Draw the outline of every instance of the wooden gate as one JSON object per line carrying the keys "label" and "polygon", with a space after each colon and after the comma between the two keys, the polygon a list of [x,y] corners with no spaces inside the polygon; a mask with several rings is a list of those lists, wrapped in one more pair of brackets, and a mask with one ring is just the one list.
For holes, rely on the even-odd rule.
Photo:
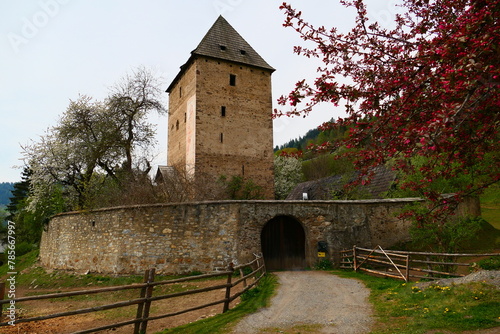
{"label": "wooden gate", "polygon": [[305,268],[305,232],[300,222],[293,218],[288,216],[277,216],[269,221],[264,227],[261,234],[261,240],[263,256],[268,270],[299,270]]}
{"label": "wooden gate", "polygon": [[[466,275],[462,269],[462,273],[457,272],[458,267],[470,267],[476,264],[472,259],[500,256],[498,253],[480,254],[461,254],[443,253],[417,252],[390,250],[383,250],[379,245],[374,249],[363,248],[355,246],[351,249],[340,251],[341,260],[340,267],[346,269],[360,270],[375,274],[401,279],[407,281],[412,278],[417,279],[438,279],[452,277],[461,277]],[[457,258],[465,258],[458,263]],[[471,258],[468,262],[466,258]],[[471,272],[468,269],[466,273]]]}

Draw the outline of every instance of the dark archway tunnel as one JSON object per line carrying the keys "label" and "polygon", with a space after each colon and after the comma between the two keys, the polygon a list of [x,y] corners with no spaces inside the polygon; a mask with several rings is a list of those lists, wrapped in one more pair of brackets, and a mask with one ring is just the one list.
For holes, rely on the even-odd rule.
{"label": "dark archway tunnel", "polygon": [[268,270],[298,270],[305,269],[306,265],[305,256],[305,233],[302,224],[297,220],[290,216],[277,216],[266,223],[261,232],[261,239],[262,251],[266,265]]}

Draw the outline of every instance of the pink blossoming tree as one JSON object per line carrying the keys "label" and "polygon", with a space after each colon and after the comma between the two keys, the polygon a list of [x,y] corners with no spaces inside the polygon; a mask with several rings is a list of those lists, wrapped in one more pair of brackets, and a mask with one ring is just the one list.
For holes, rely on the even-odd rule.
{"label": "pink blossoming tree", "polygon": [[[369,182],[371,172],[375,166],[386,164],[408,176],[400,181],[399,188],[412,190],[428,200],[429,210],[408,212],[416,221],[418,227],[441,226],[465,196],[474,195],[500,180],[499,146],[500,98],[500,0],[402,0],[401,5],[406,13],[394,15],[394,27],[387,28],[369,19],[366,3],[362,0],[342,1],[343,5],[357,12],[354,27],[348,33],[341,32],[336,28],[316,27],[302,19],[302,13],[284,2],[281,8],[287,14],[284,26],[294,28],[311,47],[296,46],[294,52],[310,58],[319,58],[323,63],[314,82],[299,81],[292,93],[279,99],[280,104],[292,106],[288,112],[275,110],[275,116],[307,115],[317,104],[326,102],[345,107],[347,116],[323,125],[323,129],[341,126],[350,126],[350,135],[342,141],[325,143],[319,148],[332,151],[341,146],[351,148],[345,154],[356,154],[355,164],[360,172],[358,183]],[[452,181],[460,176],[463,181],[453,197],[444,198],[436,184],[443,181]]]}

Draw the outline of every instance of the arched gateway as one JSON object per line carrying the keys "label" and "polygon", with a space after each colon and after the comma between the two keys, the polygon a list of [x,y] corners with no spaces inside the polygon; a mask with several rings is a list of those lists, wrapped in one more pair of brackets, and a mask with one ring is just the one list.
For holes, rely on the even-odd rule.
{"label": "arched gateway", "polygon": [[305,248],[306,242],[304,229],[301,223],[296,219],[290,216],[281,215],[274,218],[267,222],[263,228],[261,234],[261,244],[265,262],[268,270],[295,270],[306,268],[305,253]]}
{"label": "arched gateway", "polygon": [[[155,268],[160,273],[186,273],[197,271],[225,270],[229,263],[244,263],[252,259],[254,254],[262,251],[269,269],[300,269],[314,266],[324,258],[337,264],[335,257],[339,250],[355,246],[370,247],[380,245],[385,248],[407,240],[410,222],[399,219],[396,214],[407,205],[414,203],[419,199],[390,199],[384,200],[341,201],[224,201],[128,206],[81,212],[69,212],[54,216],[45,227],[42,237],[40,253],[41,262],[47,268],[122,274],[141,274],[145,269]],[[319,257],[319,245],[324,245],[324,257]]]}

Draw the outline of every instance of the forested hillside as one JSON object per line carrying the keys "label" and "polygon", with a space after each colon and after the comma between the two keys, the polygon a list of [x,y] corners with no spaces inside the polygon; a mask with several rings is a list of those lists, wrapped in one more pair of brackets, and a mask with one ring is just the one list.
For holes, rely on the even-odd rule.
{"label": "forested hillside", "polygon": [[315,140],[321,132],[316,128],[317,129],[312,129],[307,132],[304,136],[299,136],[298,138],[290,140],[290,141],[282,145],[278,146],[277,145],[274,149],[275,152],[279,150],[281,150],[285,148],[293,148],[302,149],[306,147],[308,141],[311,140]]}
{"label": "forested hillside", "polygon": [[[336,140],[344,136],[346,132],[347,128],[343,127],[339,129],[331,129],[324,131],[322,131],[317,128],[307,131],[305,135],[291,140],[288,142],[274,148],[275,152],[282,150],[286,148],[294,148],[300,151],[306,151],[309,144],[317,144],[319,145],[327,141],[331,141]],[[333,123],[333,119],[329,121]]]}
{"label": "forested hillside", "polygon": [[329,129],[323,132],[317,128],[309,130],[306,134],[290,141],[280,146],[276,146],[274,150],[276,155],[280,155],[283,153],[290,156],[298,156],[302,166],[301,171],[303,181],[308,181],[326,177],[333,175],[337,175],[349,173],[353,171],[354,167],[350,159],[338,157],[339,151],[334,154],[329,151],[322,151],[318,152],[310,149],[310,145],[321,145],[326,142],[331,141],[337,141],[345,137],[348,131],[347,127],[341,127],[338,129]]}
{"label": "forested hillside", "polygon": [[8,182],[3,182],[1,183],[0,184],[0,206],[5,206],[9,203],[9,199],[11,196],[11,190],[13,189],[14,183]]}

